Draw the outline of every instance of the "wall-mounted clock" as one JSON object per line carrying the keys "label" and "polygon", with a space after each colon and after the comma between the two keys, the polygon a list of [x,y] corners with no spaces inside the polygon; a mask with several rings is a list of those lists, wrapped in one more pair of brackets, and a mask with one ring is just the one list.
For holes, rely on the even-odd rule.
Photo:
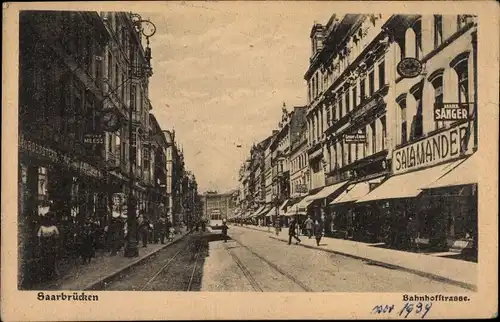
{"label": "wall-mounted clock", "polygon": [[108,110],[103,112],[102,117],[102,124],[104,131],[111,132],[116,132],[120,127],[120,119],[117,113],[111,110]]}
{"label": "wall-mounted clock", "polygon": [[142,28],[142,32],[145,37],[150,37],[154,35],[156,31],[156,26],[151,22],[147,20],[143,20],[142,22],[141,20]]}

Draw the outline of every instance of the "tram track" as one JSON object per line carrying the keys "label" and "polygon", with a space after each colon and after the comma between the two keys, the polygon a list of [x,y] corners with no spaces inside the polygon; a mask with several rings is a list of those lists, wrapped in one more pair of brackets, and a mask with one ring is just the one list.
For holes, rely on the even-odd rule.
{"label": "tram track", "polygon": [[[313,290],[290,274],[280,268],[275,264],[265,258],[256,252],[246,245],[242,244],[242,243],[235,239],[230,239],[257,258],[265,263],[281,276],[283,276],[289,280],[294,284],[300,287],[303,291],[310,292],[314,292]],[[256,291],[264,292],[263,288],[260,285],[250,272],[245,264],[239,259],[237,255],[233,253],[229,247],[225,247],[227,251],[233,259],[242,272],[254,289]]]}

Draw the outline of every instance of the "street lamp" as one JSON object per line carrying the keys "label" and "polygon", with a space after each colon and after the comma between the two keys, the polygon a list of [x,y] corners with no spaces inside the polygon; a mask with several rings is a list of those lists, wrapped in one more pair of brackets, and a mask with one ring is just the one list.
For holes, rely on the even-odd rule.
{"label": "street lamp", "polygon": [[[127,242],[124,253],[124,257],[138,257],[139,253],[138,249],[137,230],[137,219],[136,217],[137,203],[133,195],[134,181],[134,171],[133,148],[132,144],[133,138],[133,124],[132,120],[133,116],[133,105],[132,103],[135,98],[132,89],[130,91],[130,100],[128,118],[129,155],[129,184],[127,212],[127,225],[128,227]],[[139,15],[133,15],[132,18],[137,30],[141,32],[146,38],[147,42],[147,46],[145,49],[145,58],[147,62],[145,65],[134,66],[130,65],[131,73],[130,78],[138,71],[146,71],[145,76],[148,77],[152,75],[152,69],[150,64],[151,54],[151,50],[149,46],[149,37],[153,36],[156,31],[156,28],[154,24],[148,20],[142,20]],[[130,42],[131,52],[135,50],[132,42]],[[130,86],[132,87],[133,83],[131,81]]]}

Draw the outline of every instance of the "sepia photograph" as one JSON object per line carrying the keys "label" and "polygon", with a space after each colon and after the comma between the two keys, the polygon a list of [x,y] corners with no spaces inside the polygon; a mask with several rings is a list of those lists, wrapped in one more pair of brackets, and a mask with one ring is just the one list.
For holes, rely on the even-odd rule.
{"label": "sepia photograph", "polygon": [[[485,192],[496,201],[496,188],[482,183],[489,157],[492,174],[498,174],[497,149],[491,142],[480,140],[480,130],[490,125],[492,134],[498,134],[498,97],[481,97],[478,74],[481,65],[478,44],[499,39],[477,37],[483,17],[474,10],[456,13],[423,10],[391,11],[390,5],[379,11],[338,6],[335,2],[261,2],[135,1],[133,6],[90,7],[20,9],[12,15],[16,19],[17,65],[14,117],[10,153],[16,155],[15,167],[9,167],[12,199],[8,224],[16,254],[11,260],[18,291],[37,303],[102,302],[124,291],[165,298],[180,294],[247,298],[250,307],[253,292],[296,296],[305,293],[370,294],[374,296],[358,318],[439,318],[432,309],[446,312],[445,305],[478,306],[482,265],[496,260],[483,249],[485,237],[497,249],[497,226],[483,229],[486,215],[495,216],[494,210],[480,207]],[[287,301],[279,302],[278,311],[287,311]],[[356,319],[355,309],[345,317]],[[481,107],[487,114],[478,121]],[[2,267],[7,262],[2,249]],[[392,300],[381,300],[389,292]],[[65,319],[78,318],[69,312]]]}

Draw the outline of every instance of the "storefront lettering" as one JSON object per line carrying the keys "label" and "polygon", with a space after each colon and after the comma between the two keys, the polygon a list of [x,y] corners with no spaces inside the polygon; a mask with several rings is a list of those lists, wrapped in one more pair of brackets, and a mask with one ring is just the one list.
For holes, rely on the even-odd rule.
{"label": "storefront lettering", "polygon": [[[462,142],[471,138],[467,138],[468,124],[464,123],[457,127],[453,128],[399,149],[395,150],[393,156],[393,172],[398,173],[432,165],[443,161],[447,161],[459,157],[462,149]],[[468,151],[469,140],[465,145],[465,149],[464,153]]]}
{"label": "storefront lettering", "polygon": [[21,134],[19,139],[20,145],[20,150],[27,152],[46,159],[56,164],[61,164],[66,166],[73,170],[81,172],[88,176],[97,177],[101,177],[101,172],[96,168],[88,163],[75,161],[70,157],[49,148],[40,145],[34,142],[29,141],[24,139],[24,138]]}

